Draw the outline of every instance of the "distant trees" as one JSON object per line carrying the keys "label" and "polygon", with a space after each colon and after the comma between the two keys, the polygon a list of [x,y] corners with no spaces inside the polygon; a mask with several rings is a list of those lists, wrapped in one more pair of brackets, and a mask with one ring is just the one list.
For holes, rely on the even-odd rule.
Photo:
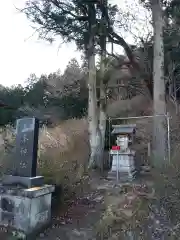
{"label": "distant trees", "polygon": [[0,101],[6,105],[7,106],[1,107],[0,108],[0,125],[3,125],[14,122],[15,118],[16,118],[17,110],[23,103],[24,95],[25,97],[25,92],[21,85],[17,85],[19,86],[9,88],[1,87],[0,90]]}
{"label": "distant trees", "polygon": [[44,122],[49,121],[57,121],[61,119],[66,119],[76,117],[81,117],[86,115],[87,111],[88,97],[87,93],[87,89],[83,71],[75,59],[71,59],[63,75],[58,72],[47,75],[41,75],[39,79],[35,74],[31,74],[27,81],[27,85],[23,87],[19,85],[8,88],[2,86],[0,89],[0,100],[8,106],[2,107],[0,109],[0,125],[3,125],[14,122],[16,118],[24,116],[35,116],[39,118]]}

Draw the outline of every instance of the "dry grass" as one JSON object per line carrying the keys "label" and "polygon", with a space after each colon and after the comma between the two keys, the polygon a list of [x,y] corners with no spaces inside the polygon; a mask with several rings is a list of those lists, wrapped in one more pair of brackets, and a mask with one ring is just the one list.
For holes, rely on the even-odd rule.
{"label": "dry grass", "polygon": [[85,119],[77,120],[73,119],[67,121],[56,127],[52,129],[48,129],[47,131],[43,131],[40,135],[39,144],[39,152],[38,171],[45,177],[46,181],[59,185],[60,184],[66,184],[71,185],[76,182],[80,180],[86,170],[87,165],[90,152],[89,144],[88,139],[88,132],[87,123]]}

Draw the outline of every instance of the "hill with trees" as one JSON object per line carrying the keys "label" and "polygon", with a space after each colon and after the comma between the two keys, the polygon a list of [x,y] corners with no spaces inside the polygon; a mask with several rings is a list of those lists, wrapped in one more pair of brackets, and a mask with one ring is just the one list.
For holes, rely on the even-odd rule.
{"label": "hill with trees", "polygon": [[60,121],[71,118],[79,118],[85,116],[87,109],[87,98],[88,100],[86,83],[84,78],[85,74],[83,69],[80,67],[75,59],[72,59],[63,74],[57,71],[57,72],[46,75],[42,74],[39,78],[34,74],[31,74],[27,80],[27,85],[24,87],[20,85],[14,86],[8,88],[2,86],[0,89],[0,100],[6,105],[0,108],[0,122],[1,126],[12,123],[19,117],[26,116],[34,116],[39,118],[43,122],[41,123],[55,124]]}
{"label": "hill with trees", "polygon": [[[179,157],[180,122],[179,118],[180,78],[179,72],[180,68],[179,50],[180,40],[180,2],[176,0],[142,0],[136,5],[136,1],[128,1],[129,5],[123,10],[116,5],[111,4],[106,0],[71,0],[67,1],[51,0],[25,0],[25,8],[20,10],[33,24],[40,38],[51,43],[60,38],[67,42],[74,42],[85,60],[81,67],[75,59],[71,59],[63,74],[59,71],[46,75],[42,74],[39,78],[34,74],[30,76],[25,87],[19,85],[8,88],[0,87],[0,99],[4,107],[0,107],[0,124],[3,126],[7,124],[14,124],[16,118],[24,116],[37,116],[43,124],[48,126],[48,130],[43,128],[40,135],[38,164],[39,172],[45,177],[45,182],[63,186],[64,193],[68,190],[72,193],[76,192],[78,186],[82,187],[87,171],[93,167],[97,167],[102,170],[104,161],[104,149],[109,143],[106,138],[111,126],[107,125],[109,117],[119,117],[153,115],[161,115],[161,118],[137,119],[137,143],[138,151],[144,160],[144,150],[149,142],[153,142],[153,156],[148,162],[151,167],[151,182],[148,186],[152,189],[152,194],[142,196],[141,192],[134,184],[126,186],[122,193],[126,199],[129,186],[131,190],[128,204],[136,203],[135,210],[128,216],[121,211],[128,206],[123,202],[123,208],[116,210],[121,206],[119,202],[121,189],[110,187],[116,196],[116,209],[111,209],[112,198],[107,208],[107,216],[104,214],[100,222],[104,224],[102,232],[110,235],[100,235],[101,239],[116,239],[117,232],[121,233],[121,227],[131,234],[128,239],[132,239],[132,233],[140,222],[138,218],[147,214],[153,216],[151,228],[157,233],[163,234],[170,230],[172,234],[179,229],[180,216],[179,201],[180,192],[179,183]],[[167,131],[170,131],[171,148],[172,152],[171,159],[167,158],[168,140]],[[123,31],[134,37],[135,41],[134,45],[129,44],[123,35]],[[162,231],[161,226],[170,219],[173,226]],[[114,51],[117,45],[124,49],[124,54],[118,54]],[[166,121],[167,111],[172,117],[169,130]],[[138,8],[145,14],[142,20]],[[112,197],[109,188],[107,192],[108,197]],[[144,210],[144,202],[148,205]],[[143,21],[143,26],[138,22]],[[107,50],[111,45],[111,51]],[[155,237],[151,233],[150,237]]]}

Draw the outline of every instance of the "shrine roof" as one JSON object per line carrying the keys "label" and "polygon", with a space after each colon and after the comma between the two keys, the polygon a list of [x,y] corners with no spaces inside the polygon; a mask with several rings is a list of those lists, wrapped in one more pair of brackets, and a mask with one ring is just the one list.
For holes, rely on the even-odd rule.
{"label": "shrine roof", "polygon": [[135,132],[136,126],[135,124],[131,124],[127,125],[113,125],[112,127],[114,128],[112,132],[112,134],[133,134]]}

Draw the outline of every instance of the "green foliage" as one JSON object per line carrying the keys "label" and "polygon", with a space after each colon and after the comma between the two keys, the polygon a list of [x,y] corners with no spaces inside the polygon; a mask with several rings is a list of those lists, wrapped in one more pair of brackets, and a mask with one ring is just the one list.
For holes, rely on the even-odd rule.
{"label": "green foliage", "polygon": [[180,22],[180,2],[177,0],[172,0],[168,3],[170,4],[167,4],[166,9],[166,11],[165,11],[168,17],[169,18],[174,21],[174,19],[176,23],[179,24]]}
{"label": "green foliage", "polygon": [[81,99],[77,97],[72,96],[74,95],[68,95],[70,96],[66,96],[59,100],[60,101],[60,105],[64,110],[65,108],[66,119],[71,118],[76,117],[74,118],[81,117],[82,117],[86,115],[87,113],[87,100],[89,99]]}
{"label": "green foliage", "polygon": [[[0,87],[0,100],[5,104],[9,106],[5,107],[0,107],[0,125],[6,125],[10,123],[12,124],[17,118],[25,116],[35,116],[39,118],[44,122],[44,121],[48,120],[49,116],[53,118],[54,115],[59,119],[79,118],[86,115],[87,111],[88,97],[87,89],[86,85],[83,71],[75,59],[72,59],[68,65],[65,71],[62,75],[58,72],[47,75],[41,75],[39,79],[35,74],[31,74],[27,81],[27,85],[23,87],[19,85],[8,88]],[[53,83],[53,87],[48,84]]]}
{"label": "green foliage", "polygon": [[23,100],[25,93],[24,89],[20,86],[16,86],[18,87],[6,88],[4,88],[0,89],[0,100],[5,104],[9,106],[5,107],[1,107],[0,110],[0,125],[4,125],[8,123],[12,123],[14,121],[15,117],[16,110],[17,110],[19,106],[23,103]]}
{"label": "green foliage", "polygon": [[[81,1],[77,0],[64,1],[44,0],[35,1],[33,0],[28,0],[22,12],[25,13],[28,19],[35,24],[35,27],[39,33],[39,37],[46,40],[53,42],[56,36],[60,36],[66,42],[70,42],[74,41],[79,49],[86,52],[90,33],[89,28],[89,24],[91,21],[91,15],[89,9],[93,6],[95,7],[96,15],[96,24],[95,28],[96,42],[96,47],[99,48],[100,41],[100,37],[102,33],[102,27],[100,21],[101,16],[102,12],[102,6],[99,0],[92,1],[82,0]],[[109,21],[109,27],[114,24],[115,18],[117,11],[117,6],[109,4],[107,8],[108,15]]]}
{"label": "green foliage", "polygon": [[42,105],[42,107],[45,103],[45,97],[46,99],[45,90],[46,86],[45,77],[43,74],[39,79],[35,76],[35,80],[33,75],[32,74],[28,80],[28,84],[25,88],[25,91],[26,93],[24,98],[24,102],[30,103],[32,107],[39,107],[37,106]]}
{"label": "green foliage", "polygon": [[70,94],[70,95],[59,98],[55,97],[50,99],[47,105],[50,108],[54,106],[58,107],[59,109],[59,111],[63,111],[62,118],[65,119],[76,118],[80,118],[84,116],[86,116],[87,112],[88,98],[87,99],[88,95],[86,98],[81,98],[72,94]]}

